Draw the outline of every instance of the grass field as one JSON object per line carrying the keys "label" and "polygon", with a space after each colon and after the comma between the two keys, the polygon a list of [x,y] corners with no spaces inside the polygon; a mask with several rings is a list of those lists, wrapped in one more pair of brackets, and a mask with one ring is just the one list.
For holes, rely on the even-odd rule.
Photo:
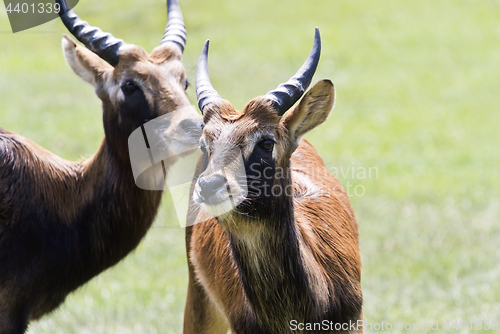
{"label": "grass field", "polygon": [[[500,0],[372,1],[327,0],[229,1],[181,0],[189,37],[184,58],[185,67],[193,84],[197,59],[205,38],[211,38],[209,65],[213,86],[239,109],[253,97],[265,93],[294,74],[309,53],[315,25],[320,28],[323,42],[322,58],[314,81],[330,77],[337,87],[337,104],[327,123],[306,136],[317,148],[328,166],[350,190],[351,200],[359,221],[365,320],[371,323],[392,323],[394,333],[403,332],[425,333],[427,330],[395,330],[397,324],[439,322],[439,332],[469,333],[492,332],[483,330],[444,330],[445,321],[500,321],[500,43]],[[57,20],[21,33],[11,34],[6,12],[0,11],[0,126],[24,135],[68,160],[91,156],[103,137],[100,104],[91,87],[82,81],[65,65],[60,45],[64,26]],[[28,334],[107,333],[180,333],[187,282],[183,230],[177,227],[165,196],[164,204],[152,230],[133,254],[70,296],[60,309],[30,327]],[[75,9],[83,19],[149,51],[159,44],[166,21],[164,1],[111,1],[81,0]],[[187,92],[194,105],[195,94],[192,86]]]}

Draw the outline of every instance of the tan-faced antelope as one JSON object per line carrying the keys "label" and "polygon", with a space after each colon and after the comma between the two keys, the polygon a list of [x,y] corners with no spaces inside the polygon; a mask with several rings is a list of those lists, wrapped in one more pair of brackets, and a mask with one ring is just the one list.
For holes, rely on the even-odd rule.
{"label": "tan-faced antelope", "polygon": [[99,149],[91,159],[75,162],[66,161],[21,136],[0,128],[0,334],[19,334],[24,332],[30,320],[37,319],[58,307],[69,293],[121,260],[136,247],[151,226],[161,200],[162,191],[145,191],[135,185],[129,160],[128,137],[137,128],[152,119],[183,108],[190,110],[172,119],[169,129],[170,135],[177,137],[177,149],[182,152],[178,144],[184,142],[187,148],[200,141],[202,118],[190,105],[185,93],[187,79],[182,62],[186,33],[180,8],[176,0],[167,1],[168,22],[161,44],[149,55],[141,47],[125,43],[83,21],[72,11],[68,11],[64,1],[58,0],[62,8],[61,19],[69,30],[85,47],[79,46],[69,36],[63,35],[62,45],[67,62],[76,74],[93,86],[102,103],[105,136]]}
{"label": "tan-faced antelope", "polygon": [[[309,85],[318,64],[320,53],[320,37],[317,29],[313,47],[307,60],[294,77],[266,95],[253,99],[239,112],[213,89],[207,72],[208,40],[198,62],[196,82],[199,107],[204,116],[205,128],[201,139],[204,155],[198,165],[191,196],[191,213],[199,223],[188,228],[186,233],[189,267],[189,285],[184,324],[184,333],[226,333],[228,329],[235,333],[267,333],[271,334],[297,332],[307,329],[307,323],[315,324],[307,333],[344,332],[362,332],[362,327],[352,327],[362,316],[362,294],[360,286],[361,265],[358,247],[358,231],[356,219],[347,196],[338,180],[328,172],[322,160],[311,144],[300,138],[306,133],[325,121],[334,105],[335,90],[331,80],[323,80],[314,85],[296,106],[290,109],[300,98]],[[241,176],[235,172],[235,152],[241,152],[245,173],[242,187]]]}

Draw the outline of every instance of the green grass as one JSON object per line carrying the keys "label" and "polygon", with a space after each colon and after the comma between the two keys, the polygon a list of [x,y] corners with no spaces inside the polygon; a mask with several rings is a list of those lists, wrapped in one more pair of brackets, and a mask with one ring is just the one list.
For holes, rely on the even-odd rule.
{"label": "green grass", "polygon": [[[309,52],[315,26],[320,27],[323,43],[322,58],[314,81],[331,78],[337,87],[337,105],[327,123],[306,136],[320,152],[329,168],[336,168],[344,185],[351,185],[351,200],[358,217],[363,268],[364,315],[367,322],[413,323],[439,320],[440,326],[447,320],[500,320],[500,141],[498,99],[500,88],[500,27],[498,23],[499,0],[418,1],[414,0],[350,1],[346,0],[326,1],[219,1],[181,0],[189,36],[183,62],[193,83],[196,63],[204,39],[211,38],[209,67],[214,87],[238,108],[254,97],[265,93],[294,74]],[[62,24],[57,20],[22,33],[12,34],[4,10],[0,14],[0,126],[25,136],[67,159],[89,157],[97,148],[103,135],[100,104],[91,87],[77,78],[65,64],[60,47]],[[151,232],[132,255],[70,296],[60,309],[30,327],[29,334],[56,333],[180,333],[187,279],[183,230],[170,223],[175,215],[164,205]],[[164,1],[87,1],[80,2],[76,9],[81,17],[125,40],[152,50],[161,39],[165,23]],[[355,175],[372,167],[372,178]],[[195,104],[194,90],[191,86],[187,94]]]}

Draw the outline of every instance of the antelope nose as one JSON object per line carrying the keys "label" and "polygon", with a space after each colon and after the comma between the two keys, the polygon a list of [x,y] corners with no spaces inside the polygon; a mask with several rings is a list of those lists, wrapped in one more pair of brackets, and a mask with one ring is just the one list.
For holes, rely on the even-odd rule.
{"label": "antelope nose", "polygon": [[203,128],[203,123],[201,122],[197,122],[193,120],[187,119],[180,121],[179,125],[180,130],[181,130],[187,133],[201,133],[201,132]]}
{"label": "antelope nose", "polygon": [[199,184],[200,190],[199,194],[202,200],[205,202],[213,195],[219,191],[219,190],[224,189],[227,181],[225,177],[221,175],[217,174],[208,178],[206,177],[201,177],[199,180]]}

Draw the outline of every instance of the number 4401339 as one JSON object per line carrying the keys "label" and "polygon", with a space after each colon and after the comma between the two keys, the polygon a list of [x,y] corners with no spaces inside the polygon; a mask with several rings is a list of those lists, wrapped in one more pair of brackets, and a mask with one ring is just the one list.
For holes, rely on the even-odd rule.
{"label": "number 4401339", "polygon": [[23,14],[32,13],[32,14],[39,13],[41,14],[46,13],[48,14],[53,13],[59,13],[60,9],[60,5],[56,3],[55,4],[51,3],[40,3],[36,4],[32,3],[31,4],[25,3],[18,3],[14,5],[13,3],[9,3],[5,10],[9,13],[17,13],[25,13]]}
{"label": "number 4401339", "polygon": [[455,321],[446,321],[443,328],[447,330],[457,330],[468,329],[473,331],[476,330],[496,330],[500,327],[497,321],[473,321],[457,320]]}

